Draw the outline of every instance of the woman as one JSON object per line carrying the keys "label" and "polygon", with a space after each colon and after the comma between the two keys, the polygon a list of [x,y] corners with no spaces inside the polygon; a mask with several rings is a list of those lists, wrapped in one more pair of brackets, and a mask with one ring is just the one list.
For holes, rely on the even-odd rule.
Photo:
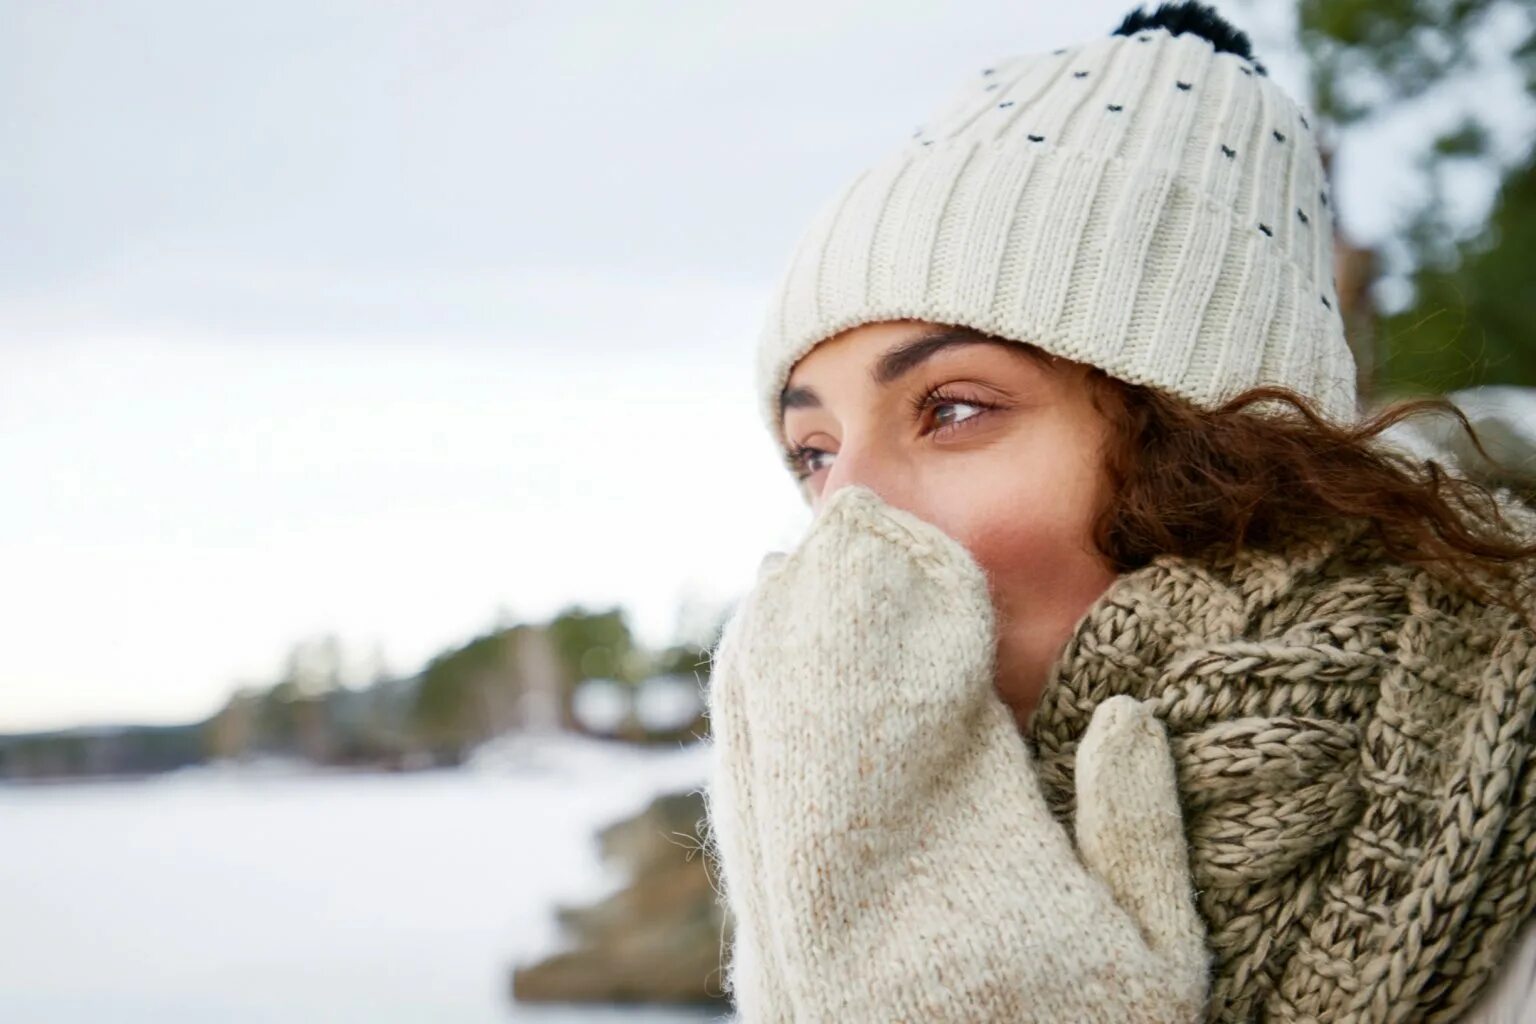
{"label": "woman", "polygon": [[1536,1014],[1536,517],[1513,500],[1412,461],[1376,436],[1425,401],[1361,422],[1330,270],[1332,222],[1323,170],[1305,118],[1251,57],[1246,38],[1205,7],[1190,2],[1132,14],[1110,38],[983,67],[940,114],[823,208],[790,264],[759,352],[762,413],[817,515],[794,552],[770,555],[715,648],[709,705],[717,763],[707,791],[709,846],[735,928],[724,979],[746,1021],[1498,1021]]}

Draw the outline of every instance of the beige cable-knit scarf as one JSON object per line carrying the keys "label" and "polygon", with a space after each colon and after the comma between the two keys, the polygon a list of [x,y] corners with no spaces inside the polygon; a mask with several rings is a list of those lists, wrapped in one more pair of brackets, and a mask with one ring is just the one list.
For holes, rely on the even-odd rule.
{"label": "beige cable-knit scarf", "polygon": [[1536,904],[1536,637],[1513,611],[1465,598],[1423,569],[1392,560],[1361,519],[1310,540],[1294,538],[1280,550],[1191,560],[1167,555],[1117,580],[1087,612],[1056,662],[1028,731],[1039,755],[1042,786],[1058,819],[1072,824],[1073,754],[1095,706],[1115,693],[1153,699],[1174,741],[1195,879],[1214,957],[1209,1021],[1451,1022],[1468,1010]]}

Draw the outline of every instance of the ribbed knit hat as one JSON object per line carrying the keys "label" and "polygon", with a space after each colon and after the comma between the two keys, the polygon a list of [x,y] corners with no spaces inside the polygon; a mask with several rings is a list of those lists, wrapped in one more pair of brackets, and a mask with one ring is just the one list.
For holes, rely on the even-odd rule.
{"label": "ribbed knit hat", "polygon": [[780,394],[796,361],[822,341],[857,324],[908,318],[971,328],[1094,366],[1126,382],[1155,386],[1207,409],[1259,383],[1286,386],[1315,401],[1323,414],[1340,423],[1357,420],[1355,361],[1345,339],[1332,272],[1333,221],[1324,169],[1307,118],[1252,58],[1247,38],[1202,4],[1182,3],[1130,14],[1114,34],[1076,46],[1007,58],[982,68],[895,153],[868,168],[821,208],[798,244],[770,308],[758,351],[757,382],[767,426],[782,445]]}

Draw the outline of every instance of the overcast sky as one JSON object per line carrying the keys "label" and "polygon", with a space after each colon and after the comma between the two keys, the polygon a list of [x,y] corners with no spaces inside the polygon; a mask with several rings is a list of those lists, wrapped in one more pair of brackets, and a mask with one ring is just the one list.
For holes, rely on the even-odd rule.
{"label": "overcast sky", "polygon": [[[237,684],[271,682],[292,642],[327,631],[400,673],[502,619],[542,619],[566,604],[624,605],[646,643],[672,639],[681,603],[721,604],[745,589],[764,550],[788,548],[808,519],[752,406],[751,347],[772,285],[815,207],[865,164],[893,147],[968,75],[1001,55],[1071,44],[1113,29],[1129,3],[924,2],[596,3],[128,0],[92,6],[0,0],[0,731],[110,721],[182,721],[211,712]],[[1340,160],[1335,188],[1359,235],[1382,231],[1411,183],[1386,143],[1374,155]],[[1283,85],[1299,91],[1299,63],[1284,51],[1285,20],[1262,24],[1232,8]]]}

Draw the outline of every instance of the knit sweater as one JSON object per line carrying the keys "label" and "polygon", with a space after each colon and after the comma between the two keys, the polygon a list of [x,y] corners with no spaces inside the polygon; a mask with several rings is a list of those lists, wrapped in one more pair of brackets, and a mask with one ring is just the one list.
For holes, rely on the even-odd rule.
{"label": "knit sweater", "polygon": [[[722,894],[737,934],[722,968],[746,1020],[938,1020],[904,1011],[911,1002],[1013,984],[1035,1020],[1047,992],[1023,964],[1051,954],[997,915],[1016,900],[996,839],[1018,831],[1008,809],[1018,788],[997,767],[1033,773],[1061,825],[1080,828],[1073,768],[1094,710],[1128,695],[1144,699],[1171,733],[1189,853],[1212,954],[1207,1020],[1433,1021],[1506,1024],[1536,1017],[1536,773],[1533,769],[1536,641],[1509,612],[1458,597],[1430,576],[1387,557],[1360,523],[1346,523],[1321,538],[1297,539],[1280,551],[1203,559],[1165,557],[1117,579],[1080,619],[1055,666],[1026,738],[995,725],[1007,715],[994,699],[903,701],[901,730],[873,726],[846,734],[853,761],[815,724],[816,690],[851,680],[859,667],[849,661],[809,682],[795,717],[769,709],[714,718],[724,706],[744,712],[747,699],[712,693],[712,721],[733,728],[724,757],[752,747],[793,753],[753,776],[755,790],[713,785],[707,833],[733,837]],[[878,873],[851,855],[791,866],[778,820],[761,812],[770,805],[812,822],[859,787],[880,796],[884,843],[910,835],[906,849],[889,848]],[[894,970],[884,957],[922,936],[942,936],[908,970]],[[818,892],[857,894],[832,906],[795,900],[805,875]],[[844,759],[858,766],[837,790],[808,785]],[[759,650],[760,672],[731,672],[766,695],[772,656]],[[1024,1015],[962,1009],[944,1020],[1015,1021]],[[911,602],[897,593],[873,604],[877,609]],[[969,739],[952,725],[957,713],[972,724]],[[843,956],[785,945],[785,937]],[[865,831],[847,842],[868,852]],[[862,697],[871,716],[888,710]]]}
{"label": "knit sweater", "polygon": [[[1214,958],[1208,1021],[1464,1021],[1500,965],[1517,957],[1518,931],[1536,912],[1536,636],[1512,611],[1462,596],[1426,570],[1392,559],[1364,520],[1346,522],[1317,537],[1295,536],[1281,549],[1195,559],[1164,557],[1118,579],[1081,619],[1053,668],[1029,729],[1052,810],[1069,826],[1073,816],[1073,750],[1096,705],[1119,693],[1151,701],[1173,737],[1193,872]],[[1536,1019],[1536,1002],[1526,1002],[1526,1020]],[[1506,501],[1506,514],[1529,519]]]}

